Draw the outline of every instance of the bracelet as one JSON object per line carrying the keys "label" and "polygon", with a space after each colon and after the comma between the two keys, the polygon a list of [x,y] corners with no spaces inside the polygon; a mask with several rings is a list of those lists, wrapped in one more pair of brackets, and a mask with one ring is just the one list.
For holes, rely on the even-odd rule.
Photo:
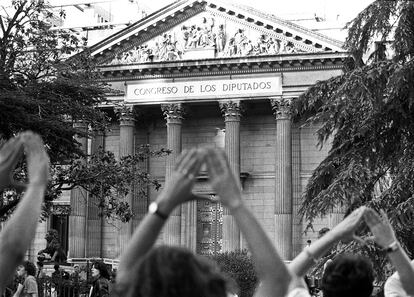
{"label": "bracelet", "polygon": [[311,259],[314,264],[315,264],[319,261],[318,260],[310,250],[309,252],[309,247],[305,247],[305,249],[303,251],[309,259]]}
{"label": "bracelet", "polygon": [[386,253],[391,253],[397,251],[400,247],[399,243],[397,242],[399,241],[395,241],[393,242],[387,247],[383,249]]}

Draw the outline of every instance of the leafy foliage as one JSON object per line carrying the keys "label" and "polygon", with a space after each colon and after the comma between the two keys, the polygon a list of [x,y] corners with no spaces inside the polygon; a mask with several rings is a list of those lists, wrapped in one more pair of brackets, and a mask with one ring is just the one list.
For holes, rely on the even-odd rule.
{"label": "leafy foliage", "polygon": [[[106,217],[115,217],[127,222],[133,214],[131,208],[123,197],[132,189],[141,197],[148,184],[159,188],[159,184],[147,174],[141,164],[146,158],[166,155],[169,151],[163,150],[154,152],[148,147],[139,148],[136,156],[126,157],[118,161],[111,152],[100,151],[91,156],[85,156],[76,138],[85,137],[92,137],[92,131],[102,131],[106,130],[109,117],[103,110],[96,107],[106,103],[106,94],[115,92],[99,80],[101,77],[86,48],[86,41],[73,32],[51,27],[54,19],[64,17],[63,13],[57,15],[44,0],[29,1],[25,0],[1,1],[0,10],[0,138],[8,139],[22,130],[32,130],[42,135],[50,156],[53,173],[53,178],[46,197],[46,207],[43,215],[47,215],[52,200],[57,198],[64,190],[80,187],[84,189],[97,199],[101,214]],[[18,203],[19,199],[14,192],[7,192],[0,201],[0,217],[5,218]],[[18,179],[25,180],[24,164],[21,164],[16,173]],[[87,130],[73,124],[80,121],[87,124],[93,129]]]}
{"label": "leafy foliage", "polygon": [[[328,140],[332,141],[328,155],[315,170],[306,188],[301,209],[302,214],[310,223],[317,217],[325,215],[337,207],[345,208],[348,212],[361,205],[367,205],[377,210],[381,208],[387,211],[398,236],[410,254],[414,256],[414,186],[413,181],[414,173],[414,61],[414,1],[375,1],[364,10],[348,25],[349,32],[345,47],[353,55],[354,67],[346,68],[342,75],[317,83],[293,103],[294,118],[304,124],[316,123],[320,127],[317,131],[319,144],[323,145]],[[379,45],[376,52],[367,60],[363,60],[367,51],[374,40],[387,41]],[[390,43],[393,56],[387,60],[386,45]],[[381,257],[375,252],[370,254],[371,258],[378,262]]]}
{"label": "leafy foliage", "polygon": [[244,297],[249,297],[253,296],[258,280],[254,270],[253,263],[249,255],[247,250],[237,250],[235,251],[227,252],[218,254],[212,257],[213,260],[217,262],[221,270],[232,279],[235,280],[240,290],[239,296]]}
{"label": "leafy foliage", "polygon": [[49,191],[46,197],[46,201],[52,201],[61,195],[62,191],[80,187],[87,191],[89,195],[96,197],[95,202],[96,206],[99,210],[99,215],[111,219],[118,219],[123,222],[129,221],[134,215],[132,208],[125,199],[130,192],[134,193],[135,199],[144,199],[147,194],[147,186],[154,187],[157,191],[162,185],[155,179],[150,176],[145,167],[145,163],[149,157],[162,157],[168,155],[171,151],[164,149],[153,151],[149,145],[142,145],[137,150],[135,155],[122,157],[119,161],[116,159],[113,153],[109,151],[105,151],[101,148],[91,155],[86,162],[82,159],[76,160],[69,165],[59,165],[54,168],[52,180]]}

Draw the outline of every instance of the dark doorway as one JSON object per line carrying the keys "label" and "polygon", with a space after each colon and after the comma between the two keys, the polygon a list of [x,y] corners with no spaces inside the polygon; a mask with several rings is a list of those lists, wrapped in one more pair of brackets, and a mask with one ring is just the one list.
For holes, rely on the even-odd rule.
{"label": "dark doorway", "polygon": [[51,223],[50,228],[58,231],[59,240],[62,247],[66,254],[68,250],[68,225],[69,216],[65,214],[55,214],[51,216]]}

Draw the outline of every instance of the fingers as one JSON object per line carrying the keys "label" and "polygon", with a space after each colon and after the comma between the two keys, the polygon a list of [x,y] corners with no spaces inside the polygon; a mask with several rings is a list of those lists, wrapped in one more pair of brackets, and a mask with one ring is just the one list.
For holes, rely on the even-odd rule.
{"label": "fingers", "polygon": [[202,150],[193,148],[192,150],[186,151],[183,152],[178,161],[176,167],[176,171],[181,173],[190,179],[194,179],[200,169],[201,166],[204,160],[204,151]]}
{"label": "fingers", "polygon": [[369,208],[368,207],[364,213],[364,219],[366,223],[370,229],[376,225],[380,223],[381,223],[381,219],[377,213],[373,210]]}
{"label": "fingers", "polygon": [[191,193],[191,195],[189,195],[188,200],[189,201],[195,200],[208,201],[212,201],[211,197],[208,195],[204,195]]}
{"label": "fingers", "polygon": [[224,151],[215,149],[216,148],[208,148],[206,154],[206,161],[210,177],[217,176],[221,175],[226,172],[226,167],[228,167],[227,162],[227,160]]}
{"label": "fingers", "polygon": [[27,157],[28,171],[30,184],[31,182],[38,183],[43,185],[46,184],[49,177],[49,158],[44,145],[42,139],[39,135],[34,133],[30,131],[28,131],[21,134],[20,137],[23,143]]}
{"label": "fingers", "polygon": [[353,238],[353,240],[357,242],[363,246],[366,246],[366,242],[360,237],[354,234],[352,238]]}
{"label": "fingers", "polygon": [[389,221],[387,213],[382,209],[381,208],[380,212],[383,222],[387,222],[385,223],[389,224]]}

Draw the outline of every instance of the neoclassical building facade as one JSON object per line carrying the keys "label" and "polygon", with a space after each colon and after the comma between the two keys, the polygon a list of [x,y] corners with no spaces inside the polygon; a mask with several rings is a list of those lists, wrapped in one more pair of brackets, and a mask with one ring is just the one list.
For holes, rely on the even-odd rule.
{"label": "neoclassical building facade", "polygon": [[[170,177],[175,160],[183,149],[210,145],[225,148],[233,172],[240,177],[243,187],[243,198],[260,222],[284,258],[289,261],[300,251],[309,239],[314,239],[319,228],[333,226],[341,217],[341,213],[335,213],[315,223],[313,229],[304,234],[306,222],[301,222],[298,213],[301,196],[312,171],[325,155],[328,146],[320,150],[316,147],[315,126],[304,126],[291,122],[290,101],[316,82],[340,74],[348,54],[343,49],[340,42],[255,9],[220,1],[182,0],[171,4],[91,47],[90,51],[97,62],[104,78],[117,92],[107,96],[113,105],[122,103],[124,107],[109,131],[90,140],[79,139],[90,152],[100,146],[114,152],[118,157],[131,154],[142,144],[150,144],[154,149],[163,147],[173,150],[169,157],[150,159],[145,168],[163,183]],[[69,258],[98,257],[116,259],[124,249],[133,231],[147,211],[148,204],[155,199],[157,192],[149,189],[148,199],[138,199],[132,193],[128,198],[136,215],[129,223],[114,225],[101,219],[93,203],[85,203],[86,193],[75,189],[68,199],[72,210],[67,222],[67,238]],[[159,243],[185,246],[200,254],[212,254],[246,247],[243,238],[228,211],[212,200],[208,202],[191,202],[173,211],[159,239]],[[194,190],[199,194],[215,195],[209,186],[207,174],[201,171]],[[39,233],[38,239],[52,225],[48,223]]]}

